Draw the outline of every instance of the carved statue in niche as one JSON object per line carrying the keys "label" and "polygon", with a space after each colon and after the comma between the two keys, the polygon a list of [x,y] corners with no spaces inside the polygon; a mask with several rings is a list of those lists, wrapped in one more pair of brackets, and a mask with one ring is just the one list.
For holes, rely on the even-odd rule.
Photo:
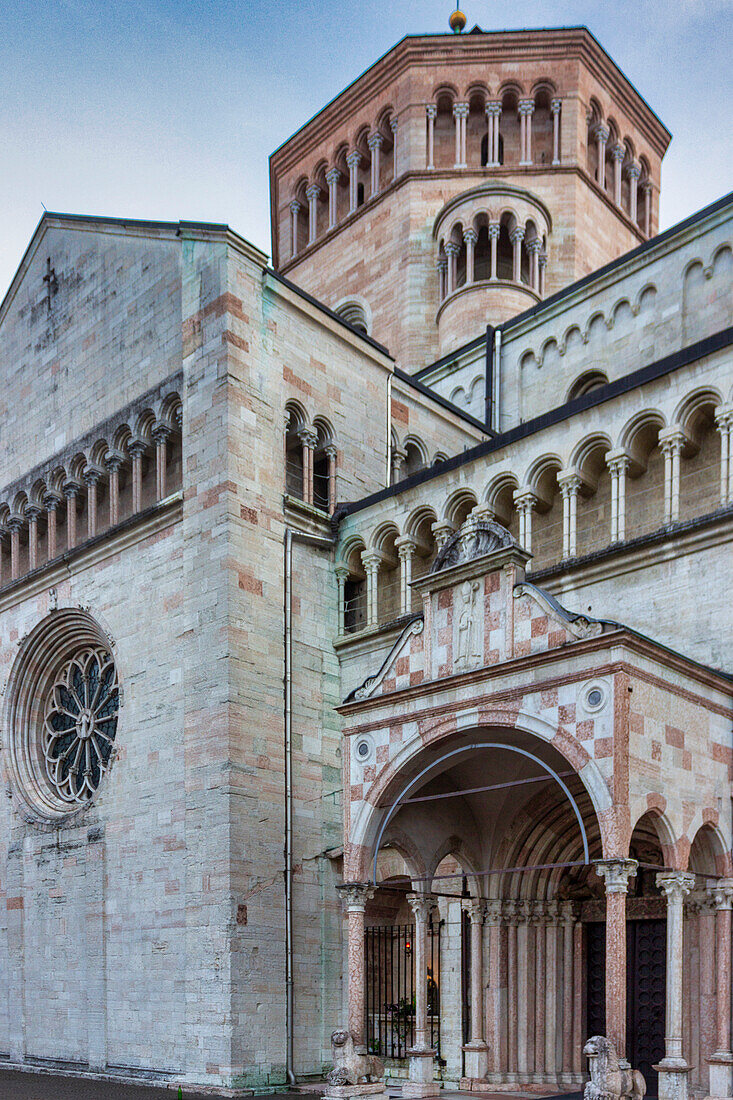
{"label": "carved statue in niche", "polygon": [[474,667],[481,661],[482,653],[478,616],[481,612],[478,606],[478,594],[481,586],[479,580],[467,581],[460,587],[461,599],[458,615],[457,637],[455,667],[458,671]]}

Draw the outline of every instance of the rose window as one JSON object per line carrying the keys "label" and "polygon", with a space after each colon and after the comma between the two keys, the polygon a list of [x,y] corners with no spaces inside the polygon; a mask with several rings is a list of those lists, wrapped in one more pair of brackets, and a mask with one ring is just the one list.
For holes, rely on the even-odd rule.
{"label": "rose window", "polygon": [[111,655],[103,648],[87,648],[76,654],[63,665],[48,694],[45,702],[42,748],[47,776],[55,792],[64,802],[74,804],[85,803],[92,798],[110,764],[116,734],[119,705],[119,690],[116,669]]}

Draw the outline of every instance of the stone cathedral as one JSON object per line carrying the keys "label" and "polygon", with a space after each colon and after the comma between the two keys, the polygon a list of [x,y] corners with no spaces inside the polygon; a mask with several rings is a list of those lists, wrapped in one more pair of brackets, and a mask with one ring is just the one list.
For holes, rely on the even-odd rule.
{"label": "stone cathedral", "polygon": [[486,33],[453,16],[455,34],[406,36],[270,156],[272,260],[225,225],[44,213],[0,309],[0,773],[0,1064],[101,1077],[263,1090],[321,1080],[332,1059],[331,1032],[345,1028],[406,1098],[434,1096],[442,1089],[556,1094],[580,1089],[600,1035],[612,1065],[631,1065],[662,1100],[733,1097],[731,974],[733,715],[733,467],[733,195],[659,233],[660,170],[671,133],[585,27]]}

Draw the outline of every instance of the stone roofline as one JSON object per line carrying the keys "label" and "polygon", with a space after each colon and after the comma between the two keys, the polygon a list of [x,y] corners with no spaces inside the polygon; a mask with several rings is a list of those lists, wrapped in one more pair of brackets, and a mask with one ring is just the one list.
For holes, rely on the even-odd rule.
{"label": "stone roofline", "polygon": [[648,140],[661,159],[673,137],[668,129],[592,33],[584,26],[486,32],[456,36],[451,34],[406,36],[374,63],[275,150],[270,156],[271,193],[275,175],[288,171],[310,152],[319,147],[331,132],[342,127],[345,118],[356,112],[386,88],[408,68],[417,65],[442,67],[473,61],[499,62],[521,59],[549,61],[575,59],[584,64],[592,74],[606,89]]}
{"label": "stone roofline", "polygon": [[[512,657],[491,666],[484,665],[470,671],[454,673],[438,680],[428,679],[385,695],[356,697],[359,687],[334,709],[345,717],[393,705],[403,699],[430,695],[454,682],[461,684],[499,678],[524,669],[544,667],[572,657],[609,651],[609,660],[601,666],[594,665],[595,675],[613,671],[625,671],[648,678],[649,674],[640,664],[631,662],[630,656],[658,665],[664,670],[667,688],[684,695],[693,703],[733,721],[733,675],[702,664],[623,624],[602,620],[603,631],[559,647],[518,657]],[[678,683],[671,685],[669,679],[670,671],[718,697],[701,695]],[[422,623],[423,615],[416,614],[402,634],[412,627],[412,633],[418,633],[417,626]],[[353,727],[350,723],[344,731],[346,735],[367,728],[360,723]],[[339,654],[349,647],[349,639],[339,639]],[[390,657],[385,657],[382,664],[386,664]]]}

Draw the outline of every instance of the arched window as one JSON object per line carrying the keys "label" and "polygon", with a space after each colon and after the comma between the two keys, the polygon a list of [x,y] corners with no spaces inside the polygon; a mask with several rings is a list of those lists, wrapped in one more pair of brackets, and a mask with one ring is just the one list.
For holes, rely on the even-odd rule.
{"label": "arched window", "polygon": [[608,378],[605,373],[599,370],[594,370],[585,373],[573,382],[568,392],[566,401],[571,401],[577,398],[600,388],[608,384]]}
{"label": "arched window", "polygon": [[339,316],[354,328],[366,335],[369,335],[369,326],[366,313],[362,305],[355,301],[348,301],[343,303],[336,309]]}

